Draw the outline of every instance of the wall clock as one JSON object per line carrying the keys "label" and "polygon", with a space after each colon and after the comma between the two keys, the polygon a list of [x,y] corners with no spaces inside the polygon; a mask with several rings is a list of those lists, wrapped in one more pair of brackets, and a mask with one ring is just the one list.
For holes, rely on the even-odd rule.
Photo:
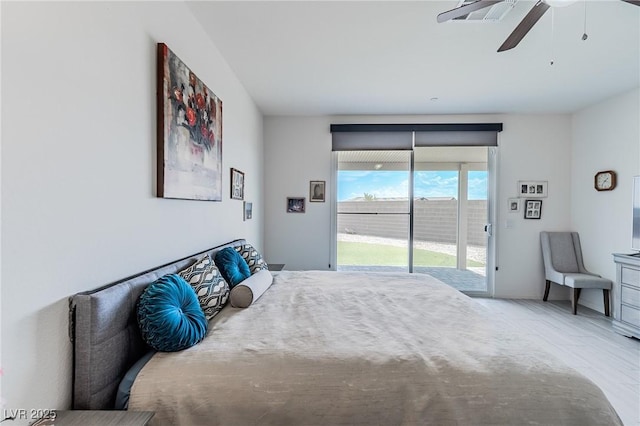
{"label": "wall clock", "polygon": [[608,191],[613,190],[616,186],[616,173],[611,170],[606,171],[600,171],[595,174],[594,182],[594,186],[597,191]]}

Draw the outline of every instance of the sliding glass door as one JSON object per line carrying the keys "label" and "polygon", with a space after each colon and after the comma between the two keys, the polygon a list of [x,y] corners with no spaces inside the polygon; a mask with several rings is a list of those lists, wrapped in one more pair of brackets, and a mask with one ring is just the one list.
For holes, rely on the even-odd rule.
{"label": "sliding glass door", "polygon": [[487,193],[488,183],[487,160],[488,147],[422,147],[415,148],[414,181],[414,224],[413,228],[414,272],[428,273],[462,291],[482,293],[487,292],[486,269],[487,239],[484,226],[488,223]]}
{"label": "sliding glass door", "polygon": [[337,242],[336,257],[338,270],[393,271],[405,271],[429,274],[463,291],[473,293],[486,293],[488,289],[486,277],[487,263],[487,236],[484,226],[489,223],[488,170],[488,147],[420,147],[410,151],[337,151],[337,194],[336,213]]}
{"label": "sliding glass door", "polygon": [[337,182],[337,269],[342,270],[391,271],[409,271],[409,241],[410,207],[409,202],[411,151],[345,151],[338,153]]}

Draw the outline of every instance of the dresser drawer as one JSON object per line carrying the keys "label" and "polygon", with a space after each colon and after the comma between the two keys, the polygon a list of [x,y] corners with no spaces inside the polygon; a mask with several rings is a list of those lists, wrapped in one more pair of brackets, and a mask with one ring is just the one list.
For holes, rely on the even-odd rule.
{"label": "dresser drawer", "polygon": [[621,288],[621,303],[634,306],[640,308],[640,290],[622,285]]}
{"label": "dresser drawer", "polygon": [[621,310],[621,321],[635,326],[640,328],[640,309],[639,309],[624,305],[622,305]]}
{"label": "dresser drawer", "polygon": [[633,286],[640,289],[640,269],[633,269],[622,265],[621,270],[621,283]]}

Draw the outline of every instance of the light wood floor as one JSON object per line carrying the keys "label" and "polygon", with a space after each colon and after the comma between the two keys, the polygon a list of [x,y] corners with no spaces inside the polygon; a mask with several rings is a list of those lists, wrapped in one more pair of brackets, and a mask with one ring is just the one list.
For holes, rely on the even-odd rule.
{"label": "light wood floor", "polygon": [[489,299],[475,298],[475,300],[490,310],[497,321],[505,321],[522,329],[522,333],[527,339],[551,353],[589,378],[601,388],[618,413],[625,425],[640,426],[640,340],[627,338],[615,332],[612,327],[610,318],[590,309],[579,306],[577,316],[571,315],[569,301],[552,301]]}

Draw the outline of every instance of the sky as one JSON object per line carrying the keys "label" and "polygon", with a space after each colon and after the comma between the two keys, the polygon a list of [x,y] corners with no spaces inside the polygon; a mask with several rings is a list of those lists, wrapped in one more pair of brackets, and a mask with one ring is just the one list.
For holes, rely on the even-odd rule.
{"label": "sky", "polygon": [[[344,201],[358,197],[363,197],[365,193],[373,195],[377,198],[407,198],[409,175],[408,171],[338,171],[338,201]],[[414,181],[414,194],[415,198],[426,197],[457,197],[458,171],[416,171]],[[487,199],[487,171],[469,171],[468,199],[472,200]]]}

